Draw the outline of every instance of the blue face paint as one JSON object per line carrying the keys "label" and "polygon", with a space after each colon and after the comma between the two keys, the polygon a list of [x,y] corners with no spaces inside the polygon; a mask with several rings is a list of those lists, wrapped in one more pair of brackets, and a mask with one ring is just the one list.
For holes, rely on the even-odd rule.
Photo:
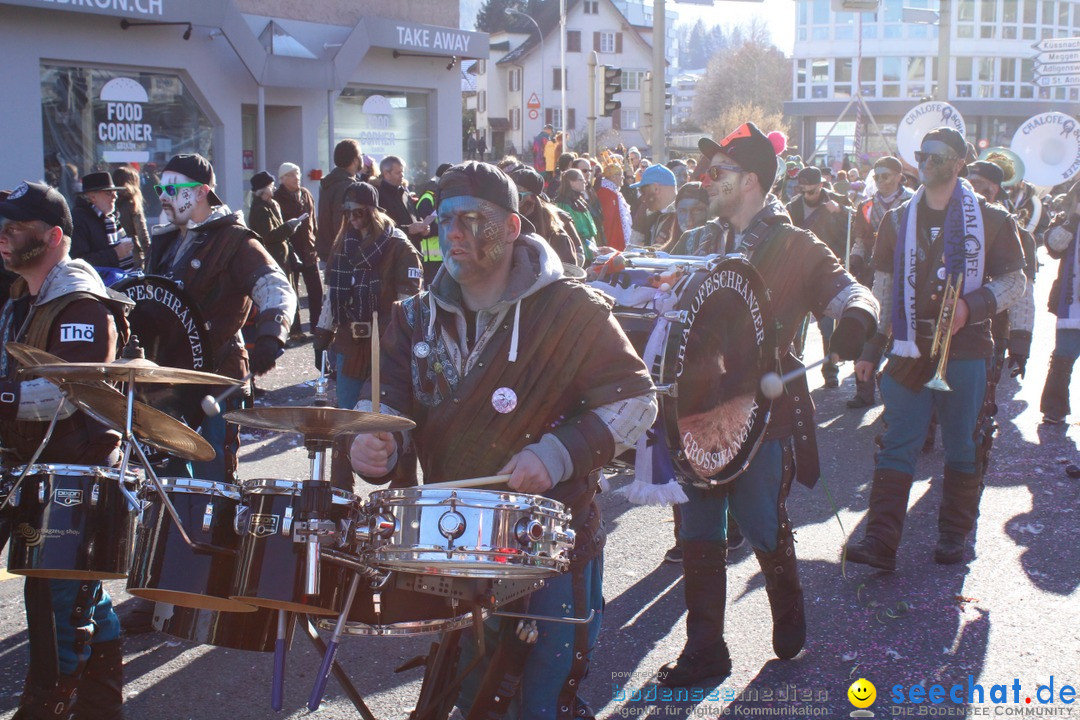
{"label": "blue face paint", "polygon": [[488,202],[472,196],[455,196],[441,201],[438,208],[439,242],[445,265],[451,276],[461,283],[470,270],[482,273],[494,267],[505,249],[502,215],[496,207]]}

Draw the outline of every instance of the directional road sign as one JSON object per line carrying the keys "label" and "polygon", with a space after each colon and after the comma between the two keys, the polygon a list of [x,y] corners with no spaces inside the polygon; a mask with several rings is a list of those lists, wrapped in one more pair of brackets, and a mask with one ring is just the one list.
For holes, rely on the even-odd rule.
{"label": "directional road sign", "polygon": [[1080,50],[1080,37],[1074,37],[1072,38],[1046,38],[1033,45],[1035,49],[1041,52],[1052,51],[1067,51]]}
{"label": "directional road sign", "polygon": [[1065,63],[1046,65],[1038,65],[1033,69],[1037,76],[1080,74],[1080,62]]}
{"label": "directional road sign", "polygon": [[1039,53],[1034,59],[1036,64],[1044,64],[1073,63],[1080,62],[1080,50],[1073,50],[1071,51],[1051,51]]}
{"label": "directional road sign", "polygon": [[1080,73],[1066,75],[1055,75],[1037,76],[1034,80],[1034,84],[1040,87],[1073,87],[1080,86]]}

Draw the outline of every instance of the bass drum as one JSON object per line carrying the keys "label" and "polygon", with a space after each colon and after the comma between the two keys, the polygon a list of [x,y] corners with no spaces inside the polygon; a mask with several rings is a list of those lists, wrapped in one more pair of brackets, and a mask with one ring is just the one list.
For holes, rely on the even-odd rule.
{"label": "bass drum", "polygon": [[[112,289],[125,295],[136,304],[128,318],[132,334],[136,336],[148,359],[162,365],[186,369],[213,372],[215,366],[207,327],[197,305],[177,283],[163,277],[148,275],[137,275],[127,277],[112,285]],[[172,416],[185,420],[190,427],[198,428],[204,418],[200,403],[205,394],[215,394],[207,386],[187,385],[168,386],[155,384],[144,384],[137,388],[138,399]]]}
{"label": "bass drum", "polygon": [[713,486],[730,482],[746,470],[763,438],[771,412],[771,401],[760,390],[761,376],[777,368],[775,326],[767,287],[753,266],[742,257],[643,256],[629,253],[622,256],[626,266],[592,285],[617,297],[613,312],[647,365],[660,392],[657,428],[664,433],[677,472],[683,479],[699,486]]}

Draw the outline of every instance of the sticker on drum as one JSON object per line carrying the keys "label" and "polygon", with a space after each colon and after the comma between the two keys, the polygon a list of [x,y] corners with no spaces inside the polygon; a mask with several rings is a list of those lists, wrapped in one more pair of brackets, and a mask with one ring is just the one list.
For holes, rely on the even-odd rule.
{"label": "sticker on drum", "polygon": [[686,478],[711,485],[728,482],[745,471],[764,435],[772,404],[760,390],[760,378],[767,372],[774,371],[776,350],[775,325],[765,284],[750,262],[740,258],[730,258],[696,270],[682,289],[675,309],[679,320],[668,325],[657,385],[677,386],[677,397],[661,396],[660,409],[676,465]]}

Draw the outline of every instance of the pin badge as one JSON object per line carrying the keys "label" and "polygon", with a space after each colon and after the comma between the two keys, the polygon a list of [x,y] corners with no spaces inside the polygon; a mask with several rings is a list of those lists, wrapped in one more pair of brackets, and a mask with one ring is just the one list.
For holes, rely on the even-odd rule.
{"label": "pin badge", "polygon": [[201,266],[201,262],[198,258],[193,258],[190,263],[190,266],[195,269],[199,269]]}
{"label": "pin badge", "polygon": [[944,280],[946,276],[946,271],[944,267],[939,267],[937,271],[937,275],[938,279]]}
{"label": "pin badge", "polygon": [[443,365],[437,361],[432,364],[432,370],[436,373],[441,373],[443,370]]}
{"label": "pin badge", "polygon": [[413,348],[413,353],[415,357],[422,359],[428,357],[431,350],[430,345],[426,342],[422,341],[415,344]]}
{"label": "pin badge", "polygon": [[506,414],[511,412],[516,408],[518,399],[515,392],[511,388],[505,387],[497,389],[493,394],[491,399],[494,409],[501,414]]}

